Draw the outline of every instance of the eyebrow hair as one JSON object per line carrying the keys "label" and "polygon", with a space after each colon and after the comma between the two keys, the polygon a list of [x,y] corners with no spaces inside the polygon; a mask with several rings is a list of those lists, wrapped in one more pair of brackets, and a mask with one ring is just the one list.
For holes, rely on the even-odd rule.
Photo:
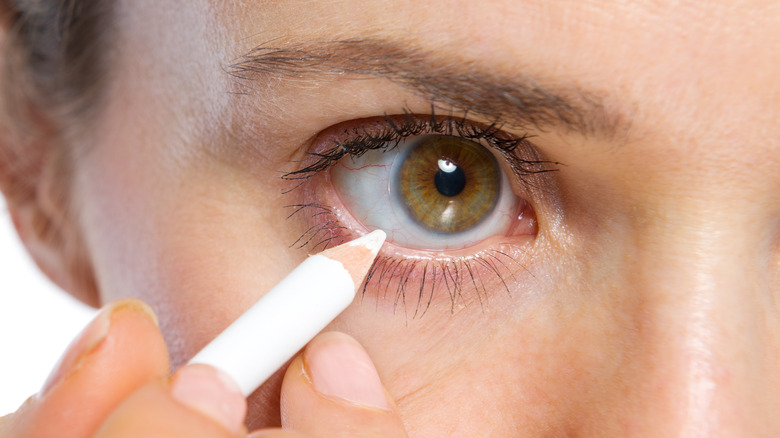
{"label": "eyebrow hair", "polygon": [[587,136],[613,137],[628,130],[631,125],[630,111],[616,110],[617,105],[607,103],[605,98],[571,84],[541,85],[542,80],[519,73],[510,77],[497,75],[476,67],[475,62],[463,62],[456,59],[446,59],[414,47],[382,39],[363,38],[320,42],[296,42],[285,45],[268,43],[254,48],[227,67],[227,73],[240,80],[280,78],[303,79],[328,75],[376,77],[389,80],[437,104],[441,104],[522,128],[533,126],[541,130],[551,127],[563,128]]}

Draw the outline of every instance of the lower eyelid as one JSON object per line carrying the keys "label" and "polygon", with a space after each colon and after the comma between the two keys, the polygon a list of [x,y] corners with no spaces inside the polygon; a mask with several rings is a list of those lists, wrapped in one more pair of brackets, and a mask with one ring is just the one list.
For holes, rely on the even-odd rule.
{"label": "lower eyelid", "polygon": [[[376,300],[376,307],[395,312],[402,311],[409,317],[420,317],[432,309],[450,312],[457,306],[482,303],[495,288],[501,293],[509,293],[512,289],[509,285],[518,281],[517,276],[527,274],[526,262],[529,249],[536,238],[534,233],[517,236],[494,236],[473,247],[451,252],[411,250],[386,243],[361,288],[362,300]],[[292,192],[303,198],[298,203],[289,206],[292,215],[303,219],[306,230],[292,246],[304,248],[313,253],[350,240],[368,231],[349,214],[331,185],[329,172],[324,172],[304,181],[305,189]]]}
{"label": "lower eyelid", "polygon": [[361,289],[362,300],[375,301],[376,307],[395,312],[402,312],[409,317],[415,318],[423,316],[432,309],[436,311],[452,312],[456,307],[478,304],[484,308],[492,293],[506,294],[511,297],[515,285],[521,282],[520,277],[528,275],[518,256],[521,249],[505,247],[500,249],[488,249],[468,257],[444,259],[420,259],[398,258],[380,255],[369,274]]}

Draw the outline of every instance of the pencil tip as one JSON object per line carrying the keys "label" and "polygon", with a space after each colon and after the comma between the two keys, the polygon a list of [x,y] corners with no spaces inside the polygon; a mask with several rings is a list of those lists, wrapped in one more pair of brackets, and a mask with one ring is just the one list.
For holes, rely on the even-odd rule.
{"label": "pencil tip", "polygon": [[386,233],[380,229],[338,246],[330,248],[320,253],[320,255],[342,262],[345,268],[350,273],[356,288],[361,284],[373,264],[376,257],[386,238]]}
{"label": "pencil tip", "polygon": [[375,256],[379,251],[386,239],[386,233],[383,231],[378,229],[370,233],[354,240],[349,245],[354,246],[360,245],[364,246]]}

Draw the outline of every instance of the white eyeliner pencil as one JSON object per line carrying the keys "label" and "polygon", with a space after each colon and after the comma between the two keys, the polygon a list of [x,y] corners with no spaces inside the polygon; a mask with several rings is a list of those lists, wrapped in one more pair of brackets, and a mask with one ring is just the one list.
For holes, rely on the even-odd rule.
{"label": "white eyeliner pencil", "polygon": [[353,302],[357,287],[361,285],[387,236],[382,230],[376,230],[364,236],[309,257],[190,360],[190,364],[198,363],[211,365],[228,374],[237,382],[244,395],[248,396],[272,375]]}

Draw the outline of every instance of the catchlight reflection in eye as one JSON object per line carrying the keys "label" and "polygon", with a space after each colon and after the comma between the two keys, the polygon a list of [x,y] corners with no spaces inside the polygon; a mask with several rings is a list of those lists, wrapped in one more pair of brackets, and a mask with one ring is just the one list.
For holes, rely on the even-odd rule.
{"label": "catchlight reflection in eye", "polygon": [[358,157],[346,158],[334,167],[331,174],[335,190],[350,213],[368,229],[380,228],[388,232],[388,240],[400,246],[428,250],[453,250],[466,248],[495,235],[506,235],[517,221],[524,202],[512,192],[508,179],[493,155],[481,144],[458,137],[434,134],[409,137],[392,150],[372,150]]}

